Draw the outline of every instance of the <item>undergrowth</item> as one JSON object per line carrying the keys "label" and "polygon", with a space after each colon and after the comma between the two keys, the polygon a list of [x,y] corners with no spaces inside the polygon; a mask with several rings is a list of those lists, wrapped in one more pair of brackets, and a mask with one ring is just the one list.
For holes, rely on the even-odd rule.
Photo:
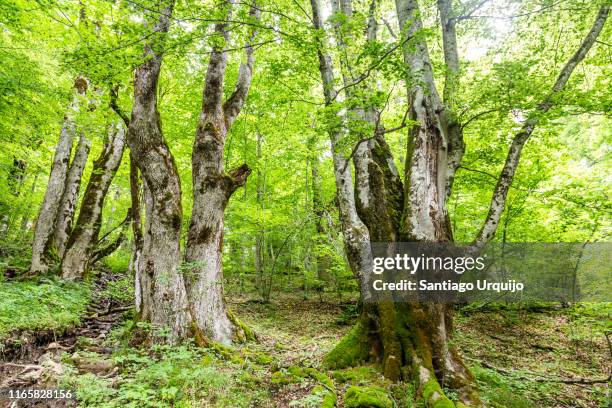
{"label": "undergrowth", "polygon": [[24,331],[33,332],[48,331],[59,332],[79,324],[82,316],[90,299],[90,286],[82,282],[77,283],[64,281],[58,278],[45,276],[29,280],[0,282],[0,342],[14,333]]}

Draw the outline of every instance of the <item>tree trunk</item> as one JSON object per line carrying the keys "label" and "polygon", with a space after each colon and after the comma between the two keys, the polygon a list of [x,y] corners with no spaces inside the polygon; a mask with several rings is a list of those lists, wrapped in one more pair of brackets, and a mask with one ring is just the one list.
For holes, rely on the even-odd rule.
{"label": "tree trunk", "polygon": [[66,114],[57,145],[46,191],[41,205],[36,223],[32,247],[32,256],[30,270],[30,274],[43,273],[48,270],[47,248],[53,233],[55,222],[63,193],[65,188],[66,178],[69,166],[76,126],[75,121],[80,108],[81,101],[87,90],[87,81],[79,76],[75,81],[76,94]]}
{"label": "tree trunk", "polygon": [[64,192],[59,207],[55,228],[54,243],[60,261],[63,257],[71,231],[78,200],[82,176],[88,157],[91,145],[91,141],[82,133],[81,133],[74,157],[67,175]]}
{"label": "tree trunk", "polygon": [[[153,332],[149,340],[176,343],[190,334],[191,323],[184,280],[179,268],[181,258],[180,243],[180,234],[182,221],[181,192],[180,181],[174,159],[163,136],[160,117],[157,107],[157,87],[162,60],[164,38],[168,31],[174,4],[174,0],[164,0],[159,6],[156,24],[152,31],[156,33],[145,47],[145,62],[136,68],[134,78],[134,100],[128,134],[128,144],[142,176],[145,195],[145,219],[143,248],[137,274],[140,278],[141,296],[140,320],[151,324]],[[157,330],[165,330],[165,337],[160,337],[162,332]]]}
{"label": "tree trunk", "polygon": [[[361,141],[354,151],[358,216],[367,226],[369,239],[385,242],[393,242],[399,239],[414,241],[450,241],[452,237],[446,213],[446,152],[447,144],[442,106],[433,83],[433,77],[425,43],[421,42],[404,48],[404,56],[411,73],[409,92],[411,105],[410,119],[420,124],[411,129],[408,149],[404,191],[394,166],[391,154],[382,136],[385,132],[374,125],[374,136]],[[444,395],[440,384],[461,390],[461,400],[470,403],[479,403],[470,386],[472,377],[448,343],[451,327],[451,315],[445,306],[440,304],[411,304],[388,301],[368,303],[366,298],[359,323],[351,332],[325,359],[329,366],[338,368],[368,360],[381,361],[384,374],[393,381],[408,377],[417,379],[420,392],[430,405],[446,402],[453,405]],[[410,37],[421,28],[417,4],[413,1],[399,0],[397,5],[401,31]],[[325,93],[333,91],[332,71],[329,59],[320,52],[319,57]],[[343,178],[336,172],[339,198]],[[350,12],[350,4],[340,3],[342,13]],[[312,0],[314,17],[319,16],[316,0]],[[341,215],[348,218],[351,209],[340,208]],[[364,110],[362,118],[368,120],[368,112]],[[335,95],[326,96],[326,100],[334,99]],[[369,267],[361,273],[372,273]],[[344,61],[344,66],[350,66],[350,61]],[[349,89],[347,81],[345,75],[345,89]]]}
{"label": "tree trunk", "polygon": [[[198,335],[228,345],[236,335],[234,324],[229,317],[223,294],[222,252],[224,228],[224,211],[229,199],[235,190],[243,185],[252,170],[245,164],[227,173],[224,168],[224,147],[227,134],[245,102],[250,87],[253,67],[253,49],[252,44],[253,34],[246,47],[246,61],[240,65],[237,83],[234,92],[227,101],[223,104],[223,86],[226,68],[227,52],[223,49],[229,41],[229,35],[225,21],[215,25],[215,32],[224,39],[223,44],[214,46],[210,56],[203,95],[202,109],[197,127],[192,156],[193,198],[192,216],[188,234],[185,260],[189,269],[187,283],[194,321],[199,331]],[[252,6],[250,12],[251,18],[260,18],[257,6]],[[228,0],[225,4],[229,20],[232,12],[232,3]]]}
{"label": "tree trunk", "polygon": [[325,226],[325,206],[323,202],[321,182],[321,177],[319,173],[319,157],[316,144],[317,144],[316,136],[312,136],[308,143],[312,183],[312,206],[315,219],[315,229],[317,233],[317,239],[316,243],[320,247],[315,249],[316,261],[317,278],[327,284],[331,283],[332,279],[330,269],[332,265],[332,259],[330,255],[327,251],[323,251],[323,247],[327,240]]}
{"label": "tree trunk", "polygon": [[[255,281],[255,285],[258,292],[263,300],[263,293],[265,261],[264,255],[265,253],[265,227],[262,226],[258,228],[255,239],[255,270],[256,274]],[[265,208],[264,194],[265,188],[265,172],[262,172],[261,166],[263,165],[262,154],[263,137],[259,131],[257,134],[257,151],[256,188],[256,197],[259,207],[262,212]]]}
{"label": "tree trunk", "polygon": [[140,273],[141,269],[139,266],[143,247],[144,239],[142,231],[142,224],[141,213],[142,213],[140,196],[141,190],[141,185],[137,166],[131,152],[130,153],[130,176],[131,214],[130,219],[132,228],[133,240],[133,250],[130,262],[130,273],[133,274],[135,282],[135,306],[140,315],[142,303],[142,289],[140,285],[141,279]]}
{"label": "tree trunk", "polygon": [[83,199],[78,218],[74,229],[70,235],[62,262],[62,277],[66,279],[82,279],[89,265],[93,251],[98,243],[99,232],[102,224],[102,216],[105,198],[114,177],[121,162],[125,145],[125,129],[122,123],[112,124],[109,136],[100,155],[94,163],[92,171]]}
{"label": "tree trunk", "polygon": [[[328,133],[330,138],[336,188],[336,200],[339,211],[342,232],[347,259],[355,277],[360,285],[364,283],[364,278],[372,269],[372,259],[369,234],[367,228],[358,215],[356,207],[352,173],[350,166],[350,161],[337,147],[343,133],[342,128],[337,126],[328,126]],[[318,37],[317,50],[320,72],[322,80],[325,104],[329,109],[333,109],[338,94],[335,88],[333,67],[331,57],[322,51],[327,48],[325,36]],[[323,30],[323,22],[319,0],[311,0],[314,26],[316,30]]]}

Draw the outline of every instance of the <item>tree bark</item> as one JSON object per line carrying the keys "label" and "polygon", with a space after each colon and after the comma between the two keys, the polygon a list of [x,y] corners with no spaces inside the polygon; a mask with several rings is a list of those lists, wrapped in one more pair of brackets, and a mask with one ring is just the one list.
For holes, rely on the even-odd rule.
{"label": "tree bark", "polygon": [[539,121],[539,116],[546,113],[553,105],[555,96],[563,90],[575,68],[585,57],[596,41],[604,26],[610,11],[610,5],[605,5],[600,8],[591,28],[579,47],[562,69],[556,81],[548,98],[538,105],[537,109],[525,122],[514,138],[509,149],[505,163],[493,193],[487,216],[474,242],[478,246],[482,246],[493,239],[505,207],[507,195],[517,169],[523,148],[532,134]]}
{"label": "tree bark", "polygon": [[91,260],[92,255],[98,243],[98,238],[102,222],[102,216],[105,198],[122,159],[125,145],[125,128],[122,122],[111,125],[109,136],[100,155],[94,163],[91,175],[84,194],[78,218],[74,228],[69,237],[65,253],[61,263],[62,275],[63,279],[83,279]]}
{"label": "tree bark", "polygon": [[[206,76],[200,117],[198,122],[192,155],[193,199],[192,216],[188,234],[185,260],[189,269],[187,284],[195,325],[200,332],[198,336],[226,344],[230,344],[237,333],[228,313],[223,294],[222,250],[224,227],[224,211],[229,199],[235,190],[244,185],[251,171],[249,167],[245,164],[226,173],[224,167],[224,150],[226,135],[243,106],[249,91],[253,72],[254,50],[252,43],[255,31],[245,47],[246,61],[240,65],[238,78],[234,93],[223,103],[223,86],[225,77],[227,53],[224,49],[229,41],[229,34],[226,21],[215,25],[215,33],[223,40],[221,45],[216,44],[211,52]],[[250,17],[259,19],[259,9],[254,4],[250,10]],[[223,4],[227,9],[227,17],[231,18],[233,2],[227,1]]]}
{"label": "tree bark", "polygon": [[82,133],[81,133],[74,157],[67,175],[64,192],[60,204],[57,218],[55,226],[54,244],[60,261],[63,257],[71,231],[78,200],[82,176],[88,157],[91,145],[91,141]]}
{"label": "tree bark", "polygon": [[180,234],[182,221],[181,192],[180,181],[174,159],[163,136],[160,117],[157,107],[157,88],[163,55],[164,40],[169,29],[174,0],[165,0],[160,2],[156,23],[152,28],[154,33],[145,47],[145,62],[135,69],[133,106],[128,131],[128,143],[143,180],[145,203],[145,219],[143,248],[137,274],[140,278],[141,296],[140,320],[151,324],[153,332],[148,340],[176,343],[190,334],[191,319],[188,310],[188,303],[184,280],[179,268],[181,258],[180,245]]}
{"label": "tree bark", "polygon": [[[410,129],[404,187],[394,169],[392,156],[382,137],[384,130],[374,126],[374,135],[361,143],[355,150],[355,167],[359,214],[368,227],[370,239],[393,243],[399,239],[413,241],[451,241],[452,237],[446,209],[447,134],[445,125],[444,108],[436,90],[426,45],[422,40],[404,47],[404,59],[410,73],[408,92],[411,104],[410,119],[418,124]],[[385,376],[393,380],[400,380],[407,374],[416,379],[421,393],[430,405],[441,403],[453,404],[443,393],[442,386],[460,389],[460,400],[469,403],[480,403],[470,384],[473,378],[448,342],[452,324],[451,315],[444,305],[427,303],[419,304],[395,303],[390,300],[371,304],[365,301],[359,323],[353,330],[326,358],[326,363],[333,367],[341,367],[365,360],[380,361]],[[416,1],[397,0],[397,7],[401,32],[409,38],[414,37],[422,28]],[[319,52],[320,66],[325,89],[332,89],[332,73],[330,60]],[[341,2],[339,10],[345,13],[351,8]],[[312,0],[313,14],[318,16],[316,0]],[[363,119],[369,118],[366,110]],[[371,273],[371,267],[363,272]],[[341,56],[347,54],[340,49]]]}
{"label": "tree bark", "polygon": [[45,273],[48,269],[48,262],[47,251],[54,229],[60,203],[65,188],[66,178],[69,166],[76,125],[75,121],[80,109],[81,101],[87,92],[87,81],[79,76],[75,81],[75,96],[66,114],[57,145],[46,191],[39,212],[36,224],[32,246],[32,256],[30,270],[30,274]]}
{"label": "tree bark", "polygon": [[[336,188],[336,199],[339,212],[342,232],[344,239],[345,250],[350,267],[360,286],[365,282],[365,276],[372,271],[372,258],[369,234],[367,228],[358,215],[355,200],[355,193],[349,159],[336,147],[342,138],[343,130],[337,126],[328,126],[328,133],[330,138]],[[329,109],[334,109],[337,93],[334,80],[334,74],[331,57],[324,53],[326,46],[325,35],[318,36],[317,49],[320,75],[322,80],[325,105]],[[323,22],[319,0],[311,0],[314,28],[324,33]]]}
{"label": "tree bark", "polygon": [[[265,226],[260,226],[256,234],[255,241],[255,271],[256,275],[255,280],[255,286],[262,299],[264,299],[264,292],[263,287],[264,283],[265,255]],[[257,148],[256,189],[256,199],[262,213],[265,208],[264,194],[265,188],[265,172],[262,172],[261,168],[263,164],[262,155],[263,135],[258,130],[257,135]]]}
{"label": "tree bark", "polygon": [[456,172],[459,167],[465,152],[465,145],[462,127],[456,113],[456,94],[459,83],[460,75],[460,67],[456,35],[456,17],[453,13],[452,3],[451,0],[438,0],[437,4],[442,28],[443,50],[445,65],[445,78],[443,92],[443,99],[445,107],[445,124],[448,140],[448,163],[446,173],[446,201],[450,198]]}
{"label": "tree bark", "polygon": [[140,194],[141,194],[141,184],[137,166],[131,152],[130,153],[130,178],[131,214],[130,219],[132,228],[133,240],[133,250],[130,262],[130,272],[133,274],[135,282],[135,304],[137,312],[140,315],[142,303],[142,289],[140,285],[141,281],[140,271],[143,270],[139,267],[144,241],[142,230],[142,221],[141,214],[142,212]]}

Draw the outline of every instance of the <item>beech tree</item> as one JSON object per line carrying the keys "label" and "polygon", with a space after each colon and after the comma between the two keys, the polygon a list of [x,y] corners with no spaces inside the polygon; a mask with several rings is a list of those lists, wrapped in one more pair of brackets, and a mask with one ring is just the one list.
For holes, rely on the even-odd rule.
{"label": "beech tree", "polygon": [[[215,25],[216,42],[210,54],[202,100],[202,109],[197,127],[192,156],[193,207],[186,247],[185,260],[188,271],[185,275],[179,269],[181,263],[180,242],[182,216],[180,180],[173,157],[163,136],[157,105],[157,87],[163,55],[164,38],[169,29],[174,3],[168,1],[158,10],[159,18],[152,29],[157,36],[146,47],[145,57],[150,58],[136,69],[134,80],[134,103],[129,121],[128,143],[143,180],[146,214],[142,252],[135,265],[140,318],[160,328],[170,328],[170,343],[193,335],[201,344],[212,340],[228,344],[243,333],[236,333],[235,321],[228,313],[223,295],[221,260],[225,207],[232,193],[243,184],[250,173],[249,167],[245,164],[225,174],[223,157],[225,138],[247,97],[252,77],[254,49],[250,42],[245,46],[246,62],[241,64],[235,92],[223,103],[224,82],[229,34],[226,21],[231,18],[233,3],[228,1],[224,6],[227,17]],[[254,5],[249,14],[256,20],[260,14]]]}
{"label": "beech tree", "polygon": [[92,258],[94,251],[97,247],[99,234],[102,223],[102,214],[107,193],[121,162],[125,145],[125,130],[122,121],[111,125],[101,153],[94,163],[92,171],[83,198],[78,218],[74,228],[70,232],[66,250],[61,262],[62,277],[68,279],[83,278]]}
{"label": "beech tree", "polygon": [[[455,173],[463,156],[464,144],[460,126],[452,103],[457,82],[460,78],[457,44],[454,28],[455,20],[450,2],[439,0],[438,4],[443,31],[444,53],[446,63],[445,102],[438,95],[426,39],[422,34],[421,11],[417,0],[396,0],[396,6],[404,63],[406,67],[410,121],[403,189],[396,189],[401,183],[389,154],[384,137],[385,131],[376,123],[368,140],[359,143],[355,150],[355,194],[348,159],[337,146],[343,127],[333,123],[329,128],[335,172],[339,208],[349,261],[356,277],[363,283],[372,269],[368,241],[390,242],[403,241],[453,242],[453,234],[447,207]],[[474,379],[450,341],[452,330],[452,310],[446,303],[395,303],[391,301],[364,304],[360,320],[350,333],[327,357],[328,366],[339,368],[372,359],[381,362],[385,376],[393,380],[401,379],[406,371],[417,380],[421,392],[429,405],[452,404],[442,390],[442,386],[458,390],[461,402],[470,405],[479,405],[480,401],[473,385]],[[609,6],[604,5],[600,9],[590,30],[574,54],[561,70],[550,94],[525,121],[509,148],[507,159],[492,196],[489,213],[474,242],[481,246],[493,238],[505,205],[507,194],[519,163],[522,149],[534,130],[540,116],[553,106],[555,94],[561,92],[575,68],[582,61],[601,33],[609,12]],[[344,76],[344,86],[339,89],[335,81],[332,59],[326,52],[328,46],[323,35],[318,47],[319,65],[326,105],[339,115],[347,114],[335,107],[341,89],[347,99],[365,77],[350,78],[350,54],[341,49],[341,71]],[[343,48],[342,26],[350,21],[353,9],[350,1],[341,0],[332,2],[335,21],[341,21],[336,28],[336,44]],[[318,0],[311,0],[314,28],[325,31]],[[371,142],[375,143],[375,150],[381,158],[375,161],[367,146]],[[366,109],[357,106],[364,120],[368,120]],[[368,24],[370,40],[375,29],[373,24]],[[372,213],[369,207],[381,206]],[[359,165],[367,160],[368,166]]]}
{"label": "beech tree", "polygon": [[55,154],[44,198],[38,214],[32,246],[32,257],[30,269],[31,274],[46,272],[48,268],[48,251],[53,238],[54,229],[66,187],[67,181],[70,181],[60,220],[60,228],[66,224],[74,210],[74,200],[78,191],[82,169],[87,158],[88,149],[84,140],[75,158],[76,164],[69,180],[68,179],[73,142],[77,130],[76,117],[83,106],[88,84],[84,78],[78,77],[75,81],[75,95],[66,113],[58,142],[55,149]]}
{"label": "beech tree", "polygon": [[[222,254],[224,227],[224,213],[228,200],[238,187],[243,186],[251,171],[248,165],[244,164],[226,173],[224,169],[224,147],[227,134],[244,104],[248,94],[253,73],[254,51],[252,43],[255,35],[255,30],[245,47],[246,61],[241,64],[235,90],[227,100],[223,102],[223,88],[225,76],[229,35],[227,21],[231,20],[233,3],[228,1],[223,5],[227,10],[227,16],[224,21],[215,25],[215,32],[222,40],[213,46],[208,64],[202,101],[202,110],[198,121],[192,156],[193,202],[192,216],[188,234],[186,254],[185,259],[190,268],[187,284],[192,302],[193,317],[206,336],[221,343],[230,343],[234,335],[235,328],[226,309],[223,293]],[[255,2],[250,8],[249,17],[256,22],[260,14],[259,9]]]}

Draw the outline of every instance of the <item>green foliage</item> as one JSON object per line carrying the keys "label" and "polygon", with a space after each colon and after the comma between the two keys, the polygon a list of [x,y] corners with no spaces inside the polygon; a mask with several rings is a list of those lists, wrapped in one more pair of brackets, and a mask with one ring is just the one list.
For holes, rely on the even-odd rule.
{"label": "green foliage", "polygon": [[263,392],[256,389],[258,381],[256,376],[235,375],[220,367],[228,363],[217,358],[213,352],[188,346],[154,346],[149,350],[127,349],[112,358],[120,369],[120,382],[118,387],[113,387],[109,381],[98,379],[89,374],[79,375],[73,373],[64,379],[65,385],[76,389],[77,399],[82,406],[100,408],[123,407],[187,407],[196,406],[225,407],[247,407],[257,403],[258,399],[263,397]]}
{"label": "green foliage", "polygon": [[0,282],[0,340],[4,339],[12,333],[23,331],[33,333],[46,331],[59,333],[80,323],[82,317],[90,298],[90,289],[87,284],[81,283],[66,282],[54,277],[41,277],[35,280]]}
{"label": "green foliage", "polygon": [[100,296],[114,300],[122,304],[128,304],[134,301],[134,281],[133,277],[128,274],[124,269],[123,271],[125,276],[117,280],[111,281],[108,282],[105,289],[100,293]]}

